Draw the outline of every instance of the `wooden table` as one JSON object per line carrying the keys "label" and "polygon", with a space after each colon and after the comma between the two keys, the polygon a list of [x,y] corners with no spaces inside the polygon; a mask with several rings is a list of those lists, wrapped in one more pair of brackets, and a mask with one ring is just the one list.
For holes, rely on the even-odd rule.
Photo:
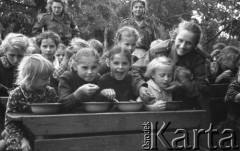
{"label": "wooden table", "polygon": [[[96,113],[63,114],[49,115],[38,115],[16,114],[10,114],[10,116],[13,120],[20,121],[32,132],[35,137],[34,144],[35,151],[108,151],[143,151],[143,142],[145,138],[145,130],[143,133],[144,125],[143,127],[144,122],[149,122],[153,125],[152,136],[156,136],[156,132],[162,127],[163,122],[167,123],[171,122],[164,135],[170,142],[177,135],[173,132],[180,128],[185,129],[190,132],[190,141],[191,139],[193,129],[199,129],[204,122],[205,111],[201,110],[185,110],[183,111],[171,111],[139,112],[118,112]],[[160,150],[166,150],[162,143],[155,137],[150,137],[158,142],[153,145]]]}

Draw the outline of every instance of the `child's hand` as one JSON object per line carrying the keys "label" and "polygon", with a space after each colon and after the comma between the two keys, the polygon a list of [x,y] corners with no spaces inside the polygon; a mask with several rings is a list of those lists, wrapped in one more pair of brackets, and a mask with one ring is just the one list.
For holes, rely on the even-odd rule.
{"label": "child's hand", "polygon": [[139,94],[141,99],[145,102],[151,101],[151,100],[155,99],[154,95],[149,92],[148,88],[141,86],[139,90]]}
{"label": "child's hand", "polygon": [[69,48],[68,46],[66,53],[64,57],[66,57],[66,59],[70,59],[74,53],[73,48],[71,45]]}
{"label": "child's hand", "polygon": [[230,77],[232,73],[231,70],[227,70],[225,71],[221,74],[218,76],[222,76],[220,77],[225,78]]}
{"label": "child's hand", "polygon": [[114,90],[115,89],[104,89],[99,93],[102,95],[112,100],[116,98],[116,94]]}
{"label": "child's hand", "polygon": [[99,88],[97,85],[93,84],[85,84],[83,85],[77,89],[74,93],[74,94],[76,98],[80,98],[81,94],[85,94],[89,96],[91,96],[96,93]]}
{"label": "child's hand", "polygon": [[22,138],[21,142],[22,146],[21,147],[22,151],[31,151],[31,147],[29,142],[26,138]]}
{"label": "child's hand", "polygon": [[219,83],[222,79],[231,77],[232,72],[230,71],[232,70],[227,70],[225,71],[216,78],[215,83]]}
{"label": "child's hand", "polygon": [[156,101],[154,104],[150,105],[147,105],[145,106],[147,110],[154,111],[156,111],[159,110],[157,111],[161,110],[159,111],[165,110],[166,104],[166,102],[161,100]]}
{"label": "child's hand", "polygon": [[172,91],[176,89],[177,89],[183,85],[179,82],[177,81],[175,81],[171,83],[169,87],[163,88],[165,91]]}
{"label": "child's hand", "polygon": [[240,103],[240,93],[239,93],[235,96],[234,100],[236,103]]}

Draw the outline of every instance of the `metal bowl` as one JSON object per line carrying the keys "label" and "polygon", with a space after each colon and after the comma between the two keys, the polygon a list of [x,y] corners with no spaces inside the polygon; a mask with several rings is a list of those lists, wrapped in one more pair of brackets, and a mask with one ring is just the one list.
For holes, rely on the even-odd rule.
{"label": "metal bowl", "polygon": [[28,105],[30,106],[33,113],[36,114],[55,114],[60,112],[61,106],[63,104],[59,103],[32,103]]}
{"label": "metal bowl", "polygon": [[108,102],[83,102],[84,110],[88,112],[96,112],[94,113],[99,112],[105,112],[109,110],[112,105],[112,103]]}
{"label": "metal bowl", "polygon": [[0,97],[1,102],[5,107],[7,103],[9,97]]}
{"label": "metal bowl", "polygon": [[182,106],[182,101],[168,101],[170,102],[166,102],[166,109],[164,109],[169,111],[170,110],[179,110]]}
{"label": "metal bowl", "polygon": [[142,109],[143,105],[143,103],[141,102],[126,101],[122,101],[118,103],[116,103],[116,105],[118,110],[124,112],[131,112],[140,111]]}

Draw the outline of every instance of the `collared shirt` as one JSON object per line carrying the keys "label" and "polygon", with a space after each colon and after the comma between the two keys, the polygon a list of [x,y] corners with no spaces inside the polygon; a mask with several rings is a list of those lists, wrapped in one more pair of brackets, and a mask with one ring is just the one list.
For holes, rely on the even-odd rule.
{"label": "collared shirt", "polygon": [[165,91],[158,86],[151,78],[148,82],[147,80],[148,88],[149,92],[154,95],[154,98],[155,96],[156,100],[160,100],[168,102],[168,101],[172,101],[172,92],[170,91]]}
{"label": "collared shirt", "polygon": [[15,121],[11,121],[11,117],[10,119],[8,115],[10,113],[32,113],[32,112],[29,106],[25,104],[32,103],[52,103],[57,102],[58,97],[54,89],[50,87],[47,87],[44,91],[34,92],[33,92],[29,90],[24,86],[19,86],[11,92],[8,100],[6,113],[5,122],[5,128],[9,134],[5,139],[7,143],[7,150],[9,150],[20,149],[21,145],[21,142],[22,138],[27,136],[26,132],[22,123],[20,122]]}
{"label": "collared shirt", "polygon": [[74,21],[72,15],[68,13],[62,13],[62,17],[61,18],[57,18],[52,14],[54,13],[45,13],[47,14],[43,14],[39,21],[34,25],[33,30],[32,29],[33,34],[38,34],[42,32],[42,28],[44,28],[44,30],[50,30],[60,35],[62,41],[65,43],[65,42],[63,41],[67,39],[68,41],[74,37],[78,37],[80,34],[80,33],[77,26]]}

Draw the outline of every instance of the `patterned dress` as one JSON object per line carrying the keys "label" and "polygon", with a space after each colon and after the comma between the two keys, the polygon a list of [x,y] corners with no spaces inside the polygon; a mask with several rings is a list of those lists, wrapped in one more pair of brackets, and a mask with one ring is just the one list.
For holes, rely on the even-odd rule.
{"label": "patterned dress", "polygon": [[228,103],[229,107],[229,111],[228,116],[225,122],[224,122],[219,125],[219,129],[230,128],[232,129],[239,134],[240,134],[240,102],[235,102],[235,96],[239,94],[240,92],[240,82],[239,84],[236,80],[229,85],[225,98],[225,102]]}
{"label": "patterned dress", "polygon": [[11,120],[8,115],[10,113],[32,113],[31,108],[27,105],[25,104],[30,103],[52,103],[57,102],[57,95],[54,89],[50,87],[47,87],[44,91],[38,92],[36,93],[29,90],[24,86],[20,86],[18,87],[12,91],[9,97],[7,105],[5,121],[5,130],[8,134],[4,138],[7,144],[7,149],[5,150],[12,150],[16,151],[21,149],[21,141],[23,137],[27,138],[31,143],[32,138],[33,139],[31,135],[21,122],[17,121],[11,121]]}

